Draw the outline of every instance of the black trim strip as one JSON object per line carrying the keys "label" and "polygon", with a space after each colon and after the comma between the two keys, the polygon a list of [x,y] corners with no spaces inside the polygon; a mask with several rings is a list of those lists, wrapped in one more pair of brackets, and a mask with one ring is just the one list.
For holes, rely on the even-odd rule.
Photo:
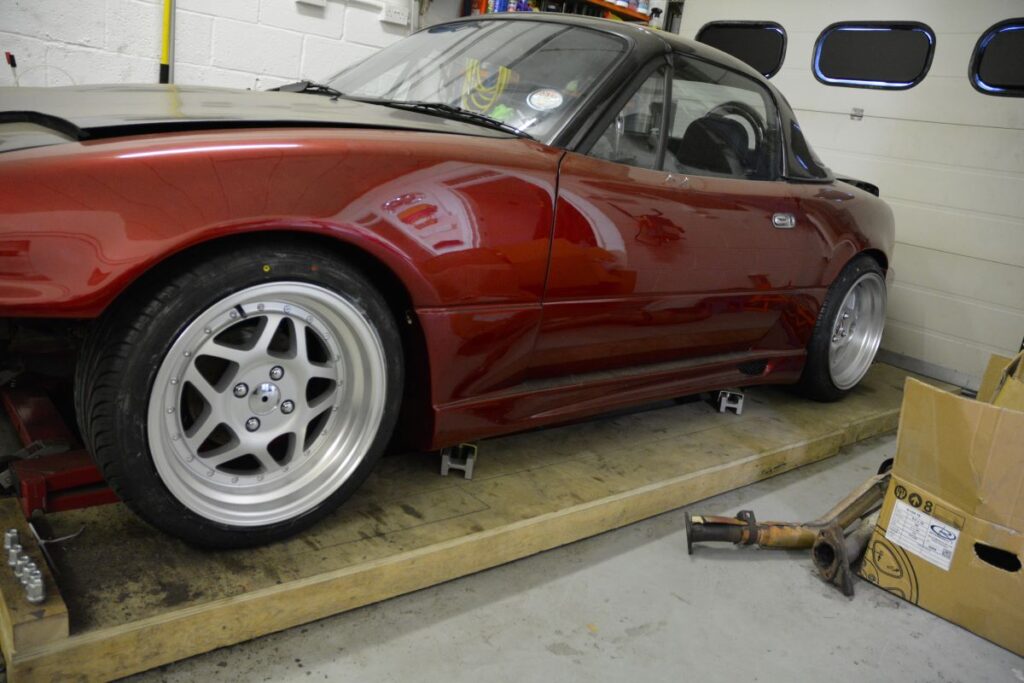
{"label": "black trim strip", "polygon": [[1024,88],[995,86],[983,82],[979,72],[986,48],[993,38],[1001,31],[1011,27],[1024,27],[1024,18],[1015,18],[999,22],[990,27],[980,36],[973,49],[968,71],[969,81],[974,89],[985,95],[1007,97],[1024,97]]}
{"label": "black trim strip", "polygon": [[[921,83],[928,74],[936,48],[937,38],[931,27],[921,22],[913,21],[841,21],[829,25],[820,33],[814,44],[811,61],[811,71],[816,80],[826,86],[885,90],[894,91],[907,90]],[[928,51],[920,72],[914,80],[904,83],[850,79],[831,78],[820,72],[820,58],[824,42],[830,34],[838,30],[879,30],[902,31],[921,31],[929,41]]]}
{"label": "black trim strip", "polygon": [[78,141],[84,140],[90,137],[88,133],[70,121],[66,119],[49,114],[33,111],[2,111],[0,115],[0,124],[7,123],[32,123],[52,130]]}

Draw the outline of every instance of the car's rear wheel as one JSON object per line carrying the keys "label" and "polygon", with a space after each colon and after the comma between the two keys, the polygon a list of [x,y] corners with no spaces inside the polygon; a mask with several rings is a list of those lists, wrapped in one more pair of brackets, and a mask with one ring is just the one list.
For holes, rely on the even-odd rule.
{"label": "car's rear wheel", "polygon": [[222,548],[261,544],[300,530],[332,510],[353,492],[369,472],[387,442],[397,414],[402,382],[402,350],[395,323],[382,297],[356,269],[309,249],[268,244],[210,258],[169,282],[137,295],[106,316],[95,332],[105,343],[82,359],[94,365],[80,373],[94,384],[79,387],[85,436],[106,477],[121,497],[151,524],[195,544]]}
{"label": "car's rear wheel", "polygon": [[877,262],[868,255],[860,255],[849,262],[829,289],[809,344],[806,363],[799,386],[803,393],[817,400],[833,401],[843,397],[863,379],[875,358],[883,334],[886,306],[886,286],[883,272]]}

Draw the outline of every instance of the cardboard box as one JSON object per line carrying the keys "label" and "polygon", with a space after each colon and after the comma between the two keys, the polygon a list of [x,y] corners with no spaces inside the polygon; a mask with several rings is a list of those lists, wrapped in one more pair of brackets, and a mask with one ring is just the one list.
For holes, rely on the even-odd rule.
{"label": "cardboard box", "polygon": [[[991,401],[995,406],[1024,411],[1024,351],[1011,361],[1005,364],[996,386],[992,391],[993,397]],[[995,364],[994,360],[999,357],[994,357],[993,361],[990,361],[989,367]]]}
{"label": "cardboard box", "polygon": [[908,378],[906,383],[892,479],[859,575],[900,597],[1024,656],[1024,482],[1024,359],[1024,354],[1011,361],[994,359],[979,394],[992,402],[968,399]]}

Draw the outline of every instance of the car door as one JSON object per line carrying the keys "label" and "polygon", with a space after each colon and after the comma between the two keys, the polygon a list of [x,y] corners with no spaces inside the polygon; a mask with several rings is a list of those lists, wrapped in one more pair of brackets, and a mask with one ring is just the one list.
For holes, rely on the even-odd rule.
{"label": "car door", "polygon": [[785,182],[778,179],[780,136],[772,96],[756,80],[714,64],[675,54],[672,63],[654,63],[638,79],[639,85],[592,135],[587,152],[568,152],[561,163],[553,240],[536,365],[575,373],[676,360],[802,346],[793,321],[812,322],[818,293],[811,287],[821,267],[819,252],[813,264],[815,236],[812,226],[795,224],[797,205]]}

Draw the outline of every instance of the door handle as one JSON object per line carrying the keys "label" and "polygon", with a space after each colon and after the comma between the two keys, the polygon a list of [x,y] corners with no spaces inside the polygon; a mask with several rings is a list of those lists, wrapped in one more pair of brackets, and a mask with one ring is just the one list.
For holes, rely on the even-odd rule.
{"label": "door handle", "polygon": [[772,223],[775,228],[782,229],[791,229],[795,227],[796,223],[796,219],[794,215],[790,213],[775,213],[772,217]]}

